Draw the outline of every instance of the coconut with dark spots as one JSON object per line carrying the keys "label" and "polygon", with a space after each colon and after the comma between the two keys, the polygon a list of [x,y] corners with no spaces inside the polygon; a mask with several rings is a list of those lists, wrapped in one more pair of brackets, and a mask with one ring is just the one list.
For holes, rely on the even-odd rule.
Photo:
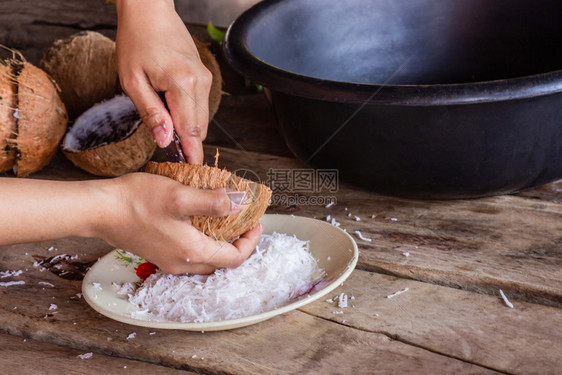
{"label": "coconut with dark spots", "polygon": [[161,163],[149,162],[145,168],[146,172],[169,177],[186,185],[201,189],[214,189],[223,187],[246,192],[246,196],[243,202],[244,206],[242,210],[227,216],[219,217],[197,216],[191,216],[190,220],[193,226],[207,235],[218,240],[230,242],[257,225],[270,203],[272,192],[266,185],[240,177],[226,170],[211,166],[180,163]]}
{"label": "coconut with dark spots", "polygon": [[97,176],[113,177],[136,171],[143,167],[152,156],[156,148],[152,135],[142,121],[132,101],[126,95],[119,95],[111,99],[100,103],[91,108],[78,117],[65,136],[62,145],[63,154],[75,165]]}
{"label": "coconut with dark spots", "polygon": [[61,140],[64,135],[68,119],[65,107],[58,94],[58,88],[50,76],[42,70],[27,62],[17,51],[13,51],[16,57],[0,62],[0,171],[4,172],[12,169],[17,177],[23,177],[40,170],[50,162],[56,153]]}

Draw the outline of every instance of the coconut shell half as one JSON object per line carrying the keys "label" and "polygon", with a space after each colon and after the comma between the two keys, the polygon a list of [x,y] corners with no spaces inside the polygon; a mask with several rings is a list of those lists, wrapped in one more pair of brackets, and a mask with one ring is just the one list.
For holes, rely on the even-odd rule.
{"label": "coconut shell half", "polygon": [[15,164],[16,160],[16,155],[15,150],[11,147],[17,131],[16,120],[14,116],[16,105],[16,95],[17,87],[11,71],[11,67],[7,64],[0,63],[0,173],[11,170]]}
{"label": "coconut shell half", "polygon": [[63,141],[62,146],[63,153],[72,163],[88,172],[98,176],[113,177],[140,170],[152,156],[156,148],[152,135],[141,120],[131,100],[127,96],[121,95],[94,106],[80,116],[68,131]]}
{"label": "coconut shell half", "polygon": [[50,77],[42,70],[24,61],[21,71],[17,77],[18,90],[17,95],[17,137],[13,143],[18,151],[18,156],[16,164],[16,173],[18,177],[26,176],[41,169],[49,163],[55,155],[66,130],[66,125],[68,120],[65,107],[58,95],[57,88]]}
{"label": "coconut shell half", "polygon": [[269,205],[272,192],[266,185],[242,178],[224,169],[202,165],[196,165],[180,163],[159,163],[149,162],[145,168],[145,172],[169,177],[186,185],[202,189],[213,189],[226,187],[240,191],[246,191],[247,203],[241,211],[224,217],[192,216],[190,221],[194,227],[213,238],[229,242],[256,226]]}
{"label": "coconut shell half", "polygon": [[61,97],[67,108],[69,117],[73,120],[97,103],[115,96],[120,90],[115,58],[115,42],[96,31],[84,31],[56,41],[47,51],[38,65],[53,77],[61,89]]}

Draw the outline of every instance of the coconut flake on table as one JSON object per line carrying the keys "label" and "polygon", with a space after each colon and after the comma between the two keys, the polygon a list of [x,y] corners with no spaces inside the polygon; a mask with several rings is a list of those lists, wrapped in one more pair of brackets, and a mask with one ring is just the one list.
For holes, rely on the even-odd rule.
{"label": "coconut flake on table", "polygon": [[503,291],[500,289],[499,291],[502,299],[507,306],[511,308],[514,308],[513,304],[511,303],[505,295]]}
{"label": "coconut flake on table", "polygon": [[321,280],[325,273],[318,265],[316,260],[309,251],[309,242],[284,234],[274,233],[270,235],[262,235],[254,253],[239,267],[232,269],[220,269],[211,275],[170,275],[159,271],[147,278],[141,286],[129,297],[129,301],[139,306],[141,311],[148,310],[151,317],[162,320],[198,323],[234,319],[269,311],[300,297],[308,295]]}
{"label": "coconut flake on table", "polygon": [[407,287],[403,289],[391,294],[386,296],[386,298],[390,299],[409,290],[409,288]]}
{"label": "coconut flake on table", "polygon": [[25,281],[21,280],[20,281],[16,281],[0,282],[0,287],[7,287],[17,285],[24,285],[25,283]]}
{"label": "coconut flake on table", "polygon": [[92,352],[88,352],[88,353],[81,354],[77,356],[79,358],[83,360],[85,359],[89,359],[93,357],[93,353]]}
{"label": "coconut flake on table", "polygon": [[335,203],[335,201],[330,201],[326,206],[325,204],[325,208],[329,208],[333,206]]}
{"label": "coconut flake on table", "polygon": [[360,231],[356,230],[353,232],[362,240],[370,242],[373,240],[371,238],[365,237],[363,235]]}
{"label": "coconut flake on table", "polygon": [[20,275],[24,272],[21,270],[11,270],[13,271],[8,270],[6,271],[0,271],[0,278],[13,277],[15,277]]}
{"label": "coconut flake on table", "polygon": [[348,297],[345,293],[341,293],[339,296],[338,301],[338,307],[340,308],[344,308],[348,307]]}

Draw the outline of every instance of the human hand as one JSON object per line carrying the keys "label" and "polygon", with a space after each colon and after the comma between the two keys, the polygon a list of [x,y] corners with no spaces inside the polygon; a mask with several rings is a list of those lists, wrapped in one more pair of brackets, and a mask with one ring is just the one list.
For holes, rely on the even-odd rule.
{"label": "human hand", "polygon": [[96,235],[112,245],[134,253],[155,264],[166,273],[193,273],[206,274],[223,267],[233,268],[241,264],[252,252],[256,246],[262,231],[261,225],[256,226],[231,244],[223,241],[217,241],[205,235],[190,224],[190,215],[223,216],[236,211],[237,207],[229,198],[224,188],[212,190],[202,190],[183,185],[167,177],[142,173],[134,173],[110,181],[113,196],[117,197],[109,214],[100,220],[100,224],[96,231]]}
{"label": "human hand", "polygon": [[[116,56],[118,71],[122,87],[134,103],[146,126],[151,129],[157,143],[161,148],[171,143],[174,127],[179,137],[188,163],[201,164],[203,160],[202,142],[206,137],[209,118],[208,104],[212,75],[201,61],[194,42],[184,24],[175,11],[173,0],[117,0],[118,26],[116,42]],[[168,113],[157,92],[164,92],[169,111]]]}

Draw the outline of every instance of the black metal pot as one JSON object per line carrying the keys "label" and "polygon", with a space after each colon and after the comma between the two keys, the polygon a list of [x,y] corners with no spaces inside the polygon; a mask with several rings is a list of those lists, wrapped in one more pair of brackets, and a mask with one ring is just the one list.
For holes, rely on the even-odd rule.
{"label": "black metal pot", "polygon": [[280,128],[288,145],[298,158],[315,167],[338,169],[342,179],[384,194],[418,198],[445,199],[475,197],[507,193],[562,178],[562,2],[553,0],[511,0],[507,2],[484,0],[357,0],[335,1],[307,0],[266,0],[245,12],[229,28],[224,45],[226,59],[239,73],[267,88]]}

